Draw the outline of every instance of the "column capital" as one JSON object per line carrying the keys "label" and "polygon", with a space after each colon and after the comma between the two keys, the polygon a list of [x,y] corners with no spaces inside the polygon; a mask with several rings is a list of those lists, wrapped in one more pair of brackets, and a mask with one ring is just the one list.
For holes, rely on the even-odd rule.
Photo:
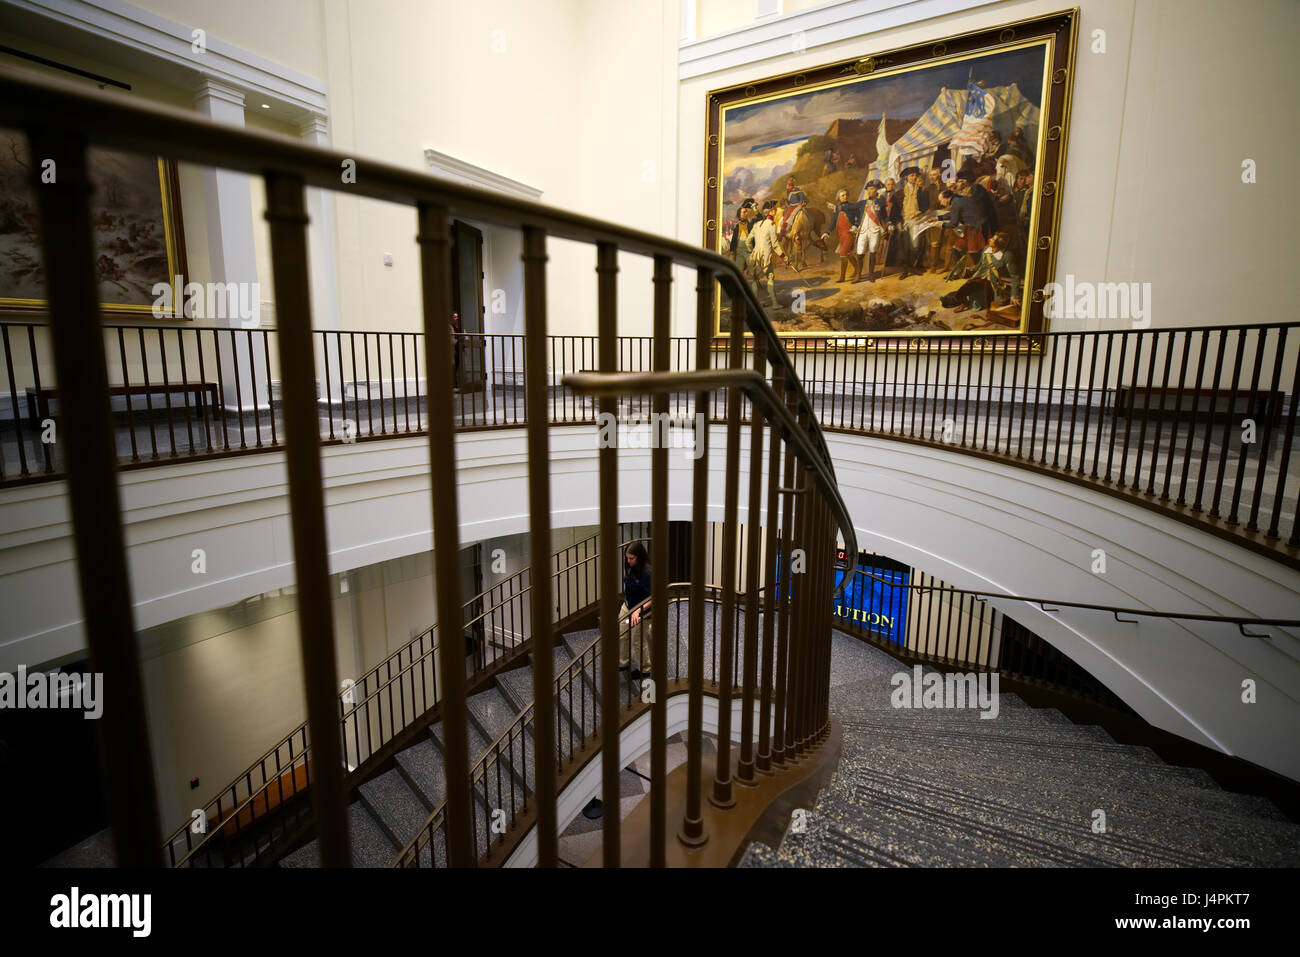
{"label": "column capital", "polygon": [[242,90],[209,76],[204,76],[193,86],[195,103],[199,110],[211,116],[222,106],[228,107],[220,112],[226,113],[230,112],[229,108],[236,108],[242,112],[245,107],[245,95]]}
{"label": "column capital", "polygon": [[316,145],[327,145],[329,140],[329,130],[327,118],[324,114],[312,113],[306,113],[299,117],[296,122],[300,137],[307,142]]}

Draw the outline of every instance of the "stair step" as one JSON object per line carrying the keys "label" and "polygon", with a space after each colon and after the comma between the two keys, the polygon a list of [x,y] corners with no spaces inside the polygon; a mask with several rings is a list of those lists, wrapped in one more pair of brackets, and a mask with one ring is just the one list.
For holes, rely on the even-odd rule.
{"label": "stair step", "polygon": [[396,755],[397,766],[404,779],[416,794],[426,809],[426,814],[444,802],[446,797],[446,781],[442,754],[431,740],[423,740]]}
{"label": "stair step", "polygon": [[412,838],[427,819],[429,810],[414,789],[408,784],[399,768],[394,768],[361,785],[359,791],[361,799],[398,849]]}
{"label": "stair step", "polygon": [[[398,849],[378,822],[361,802],[357,801],[347,807],[352,867],[384,868],[389,866]],[[321,867],[321,862],[318,842],[314,840],[278,861],[280,867],[299,868]]]}
{"label": "stair step", "polygon": [[496,740],[511,727],[520,709],[515,709],[499,688],[493,687],[467,698],[467,709],[488,743]]}
{"label": "stair step", "polygon": [[[1189,809],[1172,794],[1159,804],[1118,805],[1111,794],[1082,796],[1072,784],[1054,795],[1031,788],[1011,788],[990,780],[982,786],[965,778],[955,781],[917,780],[906,775],[875,770],[869,780],[861,776],[839,794],[839,799],[858,804],[872,803],[867,791],[887,792],[894,799],[907,800],[927,808],[926,814],[948,814],[1042,839],[1102,859],[1114,866],[1249,866],[1253,865],[1294,866],[1300,862],[1300,826],[1206,814],[1199,809]],[[1092,830],[1094,808],[1107,811],[1107,830],[1099,835]]]}
{"label": "stair step", "polygon": [[533,691],[534,675],[530,657],[529,662],[522,667],[501,673],[497,677],[496,681],[512,707],[518,712],[522,711],[530,705],[534,699]]}

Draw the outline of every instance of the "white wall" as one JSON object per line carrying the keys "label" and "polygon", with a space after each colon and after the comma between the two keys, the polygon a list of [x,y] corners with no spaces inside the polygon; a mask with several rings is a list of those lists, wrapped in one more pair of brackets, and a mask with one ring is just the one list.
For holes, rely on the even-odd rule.
{"label": "white wall", "polygon": [[[441,0],[393,0],[380,7],[365,0],[297,0],[269,5],[252,0],[213,5],[197,0],[147,0],[142,5],[112,4],[127,17],[186,38],[195,27],[205,30],[210,49],[235,47],[244,58],[327,90],[326,120],[330,147],[351,155],[422,170],[427,147],[541,190],[546,203],[669,235],[675,219],[676,50],[680,25],[678,0],[544,0],[499,0],[470,4]],[[334,246],[339,326],[346,329],[417,329],[422,324],[414,209],[341,195],[334,196]],[[135,96],[193,109],[191,84],[206,65],[200,57],[189,70],[165,61],[148,48],[110,52],[102,36],[63,24],[31,34],[4,34],[7,44],[132,82]],[[594,249],[552,243],[548,299],[550,327],[556,333],[595,331]],[[192,276],[201,283],[209,280],[206,197],[197,169],[185,167],[181,182]],[[510,316],[521,316],[521,266],[509,236],[492,253],[496,286],[507,291]],[[267,298],[267,317],[275,315],[260,190],[254,183],[252,216],[258,279]],[[295,115],[279,107],[264,115],[260,96],[248,96],[245,123],[298,137]],[[98,10],[96,0],[29,0],[35,9],[68,9],[76,18]],[[622,282],[648,281],[649,264],[628,263]],[[648,329],[648,310],[643,322],[630,315],[627,330]],[[383,253],[393,253],[393,265],[383,265]],[[116,66],[126,55],[134,69]],[[102,59],[84,53],[103,47]]]}

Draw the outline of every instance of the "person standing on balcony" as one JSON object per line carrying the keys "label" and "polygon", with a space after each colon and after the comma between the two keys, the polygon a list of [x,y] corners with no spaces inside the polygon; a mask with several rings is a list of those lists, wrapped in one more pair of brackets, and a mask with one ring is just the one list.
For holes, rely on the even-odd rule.
{"label": "person standing on balcony", "polygon": [[620,670],[630,668],[630,677],[635,681],[649,676],[649,646],[652,639],[647,621],[652,591],[651,582],[651,570],[645,545],[637,541],[628,547],[625,553],[624,597],[619,620],[621,634],[624,621],[629,624],[627,644],[620,647],[628,653],[621,656]]}

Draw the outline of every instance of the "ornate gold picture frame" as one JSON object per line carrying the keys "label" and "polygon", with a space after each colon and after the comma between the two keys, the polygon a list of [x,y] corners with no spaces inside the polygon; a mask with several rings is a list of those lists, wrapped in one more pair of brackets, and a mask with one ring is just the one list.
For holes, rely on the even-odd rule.
{"label": "ornate gold picture frame", "polygon": [[[984,345],[998,337],[1046,332],[1041,291],[1054,274],[1078,21],[1077,9],[712,91],[708,94],[704,243],[741,265],[781,335],[859,341],[904,336],[928,342],[956,339]],[[714,330],[721,335],[729,326],[729,305],[720,302]]]}

